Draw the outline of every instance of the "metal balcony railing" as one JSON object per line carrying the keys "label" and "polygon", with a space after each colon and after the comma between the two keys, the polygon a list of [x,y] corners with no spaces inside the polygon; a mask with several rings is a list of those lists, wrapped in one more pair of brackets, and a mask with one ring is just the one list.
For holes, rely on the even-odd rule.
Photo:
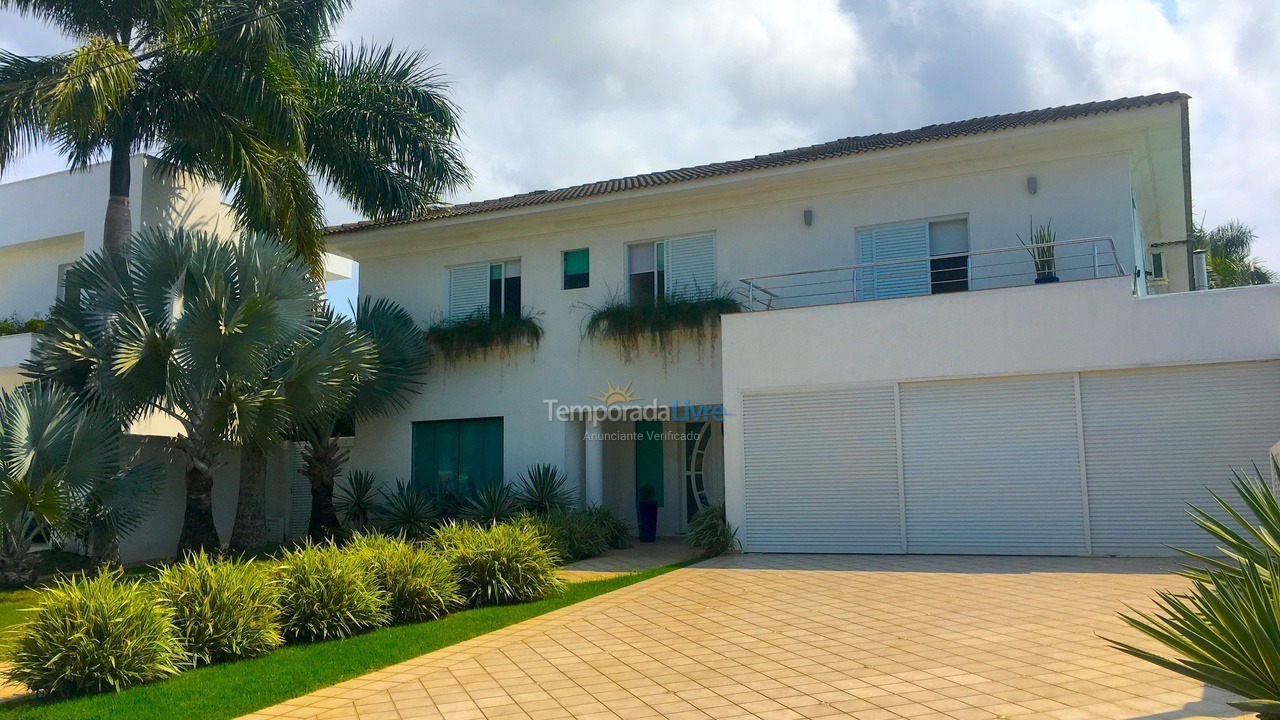
{"label": "metal balcony railing", "polygon": [[1060,241],[1044,246],[1053,248],[1053,260],[1035,260],[1030,246],[1018,246],[959,253],[755,276],[740,279],[740,289],[747,310],[765,310],[1013,287],[1049,282],[1062,282],[1123,276],[1127,274],[1120,260],[1112,236],[1104,236]]}

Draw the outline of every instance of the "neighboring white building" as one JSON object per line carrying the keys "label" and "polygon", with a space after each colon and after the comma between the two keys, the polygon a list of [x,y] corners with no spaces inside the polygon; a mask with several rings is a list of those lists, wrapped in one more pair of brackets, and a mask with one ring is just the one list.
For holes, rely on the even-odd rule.
{"label": "neighboring white building", "polygon": [[[1264,463],[1280,429],[1280,287],[1191,293],[1187,96],[1173,93],[1005,115],[844,140],[770,155],[455,206],[416,221],[359,223],[330,229],[331,249],[359,261],[361,294],[392,298],[426,324],[504,299],[539,313],[547,334],[536,350],[433,367],[422,392],[402,412],[358,426],[351,466],[418,483],[511,481],[531,463],[552,462],[573,476],[587,502],[602,502],[634,520],[637,483],[659,487],[661,534],[680,534],[699,505],[724,501],[746,551],[1148,554],[1199,541],[1183,508],[1227,487],[1231,468]],[[627,364],[613,347],[582,338],[589,307],[655,283],[659,293],[679,283],[733,287],[751,312],[724,316],[722,338],[701,351],[686,342],[674,363],[646,354]],[[549,402],[588,406],[612,388],[628,388],[635,404],[725,405],[726,421],[668,421],[661,440],[636,436],[636,423],[549,417]],[[1039,283],[1030,254],[1020,245],[1034,226],[1050,223],[1056,234],[1056,283]]]}
{"label": "neighboring white building", "polygon": [[[65,269],[82,256],[101,249],[108,190],[108,165],[103,162],[80,172],[60,172],[0,185],[0,320],[14,314],[24,319],[46,315],[60,293]],[[141,153],[131,159],[133,183],[130,200],[134,228],[183,226],[229,236],[237,227],[231,211],[222,201],[218,185],[192,182],[157,170],[158,159]],[[120,550],[125,561],[150,559],[172,555],[181,527],[185,495],[181,459],[166,440],[178,431],[178,425],[160,415],[138,421],[130,430],[136,443],[147,453],[170,452],[170,469],[159,509],[145,529],[125,539]],[[281,536],[291,520],[287,503],[294,472],[284,457],[272,457],[269,474],[268,517]],[[238,454],[229,451],[226,464],[220,469],[214,497],[215,518],[224,541],[230,535],[238,489]],[[0,336],[0,391],[24,382],[20,366],[29,356],[35,337],[31,334]],[[326,280],[338,280],[352,277],[351,260],[329,255],[326,264]]]}

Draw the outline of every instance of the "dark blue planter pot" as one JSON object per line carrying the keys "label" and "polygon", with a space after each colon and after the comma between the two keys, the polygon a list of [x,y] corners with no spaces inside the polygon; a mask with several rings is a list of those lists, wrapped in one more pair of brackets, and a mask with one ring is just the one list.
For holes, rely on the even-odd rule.
{"label": "dark blue planter pot", "polygon": [[658,506],[656,501],[646,501],[642,500],[637,502],[637,522],[640,542],[650,543],[656,541]]}
{"label": "dark blue planter pot", "polygon": [[1042,284],[1055,283],[1059,282],[1059,278],[1055,275],[1047,275],[1045,276],[1039,276],[1035,278],[1034,283],[1038,285],[1038,284]]}

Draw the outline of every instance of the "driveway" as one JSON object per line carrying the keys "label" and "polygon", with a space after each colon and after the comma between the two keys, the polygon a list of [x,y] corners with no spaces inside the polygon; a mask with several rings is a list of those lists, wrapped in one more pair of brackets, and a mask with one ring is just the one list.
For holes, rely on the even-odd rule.
{"label": "driveway", "polygon": [[1169,562],[1119,559],[750,555],[717,559],[656,578],[262,711],[251,717],[381,718],[791,718],[848,716],[866,720],[906,718],[1176,720],[1249,717],[1225,705],[1225,694],[1111,650],[1098,633],[1134,638],[1113,615],[1127,603],[1146,607],[1152,588],[1179,586],[1179,580],[1164,573]]}

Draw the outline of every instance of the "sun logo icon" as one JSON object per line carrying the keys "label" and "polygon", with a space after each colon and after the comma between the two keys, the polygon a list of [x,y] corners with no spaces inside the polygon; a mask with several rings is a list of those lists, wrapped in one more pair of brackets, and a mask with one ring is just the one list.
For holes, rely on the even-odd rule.
{"label": "sun logo icon", "polygon": [[618,403],[632,402],[636,399],[631,390],[631,382],[622,387],[618,387],[608,380],[606,390],[599,395],[588,395],[589,398],[602,401],[607,407]]}

